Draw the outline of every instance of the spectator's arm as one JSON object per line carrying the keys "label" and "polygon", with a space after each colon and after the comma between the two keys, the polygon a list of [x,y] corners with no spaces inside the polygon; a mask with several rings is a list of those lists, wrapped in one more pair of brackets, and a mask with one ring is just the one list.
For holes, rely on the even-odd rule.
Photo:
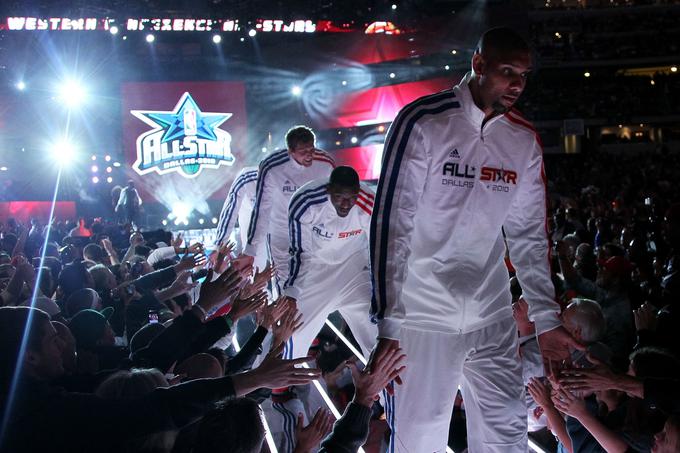
{"label": "spectator's arm", "polygon": [[25,245],[26,241],[28,237],[28,229],[22,227],[16,244],[12,252],[12,258],[18,255],[24,253]]}
{"label": "spectator's arm", "polygon": [[173,259],[176,255],[176,249],[172,245],[167,247],[161,247],[154,250],[150,253],[146,261],[153,266],[157,262],[167,259]]}
{"label": "spectator's arm", "polygon": [[170,286],[177,276],[176,271],[174,267],[168,267],[145,275],[138,278],[132,282],[135,286],[137,290],[141,292]]}
{"label": "spectator's arm", "polygon": [[251,336],[246,343],[236,355],[227,362],[225,374],[234,374],[245,370],[244,368],[258,352],[268,332],[266,328],[260,326]]}

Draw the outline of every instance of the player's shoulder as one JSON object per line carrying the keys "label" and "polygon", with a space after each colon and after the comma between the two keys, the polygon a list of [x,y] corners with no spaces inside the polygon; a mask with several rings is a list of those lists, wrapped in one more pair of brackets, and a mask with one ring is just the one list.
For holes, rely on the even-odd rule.
{"label": "player's shoulder", "polygon": [[361,183],[359,193],[357,199],[356,205],[360,208],[361,212],[370,216],[372,215],[372,211],[375,201],[375,193],[373,189],[365,183]]}
{"label": "player's shoulder", "polygon": [[290,156],[287,150],[283,149],[274,152],[260,161],[259,167],[260,171],[280,165],[285,163],[290,160]]}
{"label": "player's shoulder", "polygon": [[244,181],[252,179],[253,177],[256,178],[258,174],[258,167],[248,166],[250,167],[245,167],[240,170],[235,179],[235,181]]}
{"label": "player's shoulder", "polygon": [[289,210],[292,211],[306,210],[310,207],[319,204],[328,199],[327,187],[328,185],[328,178],[320,178],[308,182],[299,188],[292,196],[289,205]]}
{"label": "player's shoulder", "polygon": [[335,166],[335,161],[331,155],[327,152],[319,149],[314,149],[313,160],[322,164],[327,164],[334,168]]}
{"label": "player's shoulder", "polygon": [[451,88],[435,93],[426,95],[418,98],[404,106],[400,111],[399,115],[403,116],[409,113],[413,113],[422,110],[428,110],[434,108],[441,110],[451,108],[459,108],[460,104],[457,99],[457,95],[453,88]]}
{"label": "player's shoulder", "polygon": [[531,122],[523,116],[520,111],[513,107],[503,115],[503,119],[504,119],[507,125],[515,131],[526,134],[528,136],[532,139],[538,139],[538,134],[535,128]]}

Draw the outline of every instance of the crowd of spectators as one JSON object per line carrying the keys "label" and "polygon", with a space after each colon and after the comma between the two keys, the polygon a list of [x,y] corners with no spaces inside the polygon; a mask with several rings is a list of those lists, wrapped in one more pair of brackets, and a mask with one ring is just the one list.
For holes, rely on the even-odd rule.
{"label": "crowd of spectators", "polygon": [[660,152],[639,154],[597,154],[570,156],[549,156],[546,160],[551,210],[548,229],[554,248],[552,257],[556,295],[563,308],[561,316],[564,326],[584,347],[585,351],[573,351],[571,362],[544,373],[519,283],[512,278],[513,312],[518,324],[527,390],[529,428],[537,439],[546,427],[556,438],[558,451],[581,452],[649,451],[672,452],[680,450],[680,428],[677,415],[680,410],[680,323],[678,316],[678,301],[680,297],[680,274],[678,270],[678,256],[680,249],[680,195],[674,183],[679,161],[677,153]]}
{"label": "crowd of spectators", "polygon": [[589,77],[584,77],[583,72],[553,73],[546,71],[535,76],[518,106],[519,110],[533,121],[562,120],[572,118],[602,118],[608,120],[613,124],[630,121],[630,117],[673,115],[680,113],[680,75],[673,73],[669,75],[657,74],[652,78],[648,76],[629,76],[609,74],[594,74]]}
{"label": "crowd of spectators", "polygon": [[[270,398],[272,388],[304,387],[323,372],[313,361],[310,369],[298,365],[312,359],[282,360],[283,345],[299,325],[298,309],[291,304],[268,300],[267,285],[273,270],[238,269],[231,265],[232,254],[230,244],[208,254],[201,243],[185,244],[182,238],[161,230],[142,233],[124,225],[103,221],[54,222],[47,227],[34,220],[27,226],[10,219],[0,225],[0,401],[2,425],[0,451],[34,451],[260,452],[265,440],[261,405]],[[396,354],[367,374],[346,360],[347,354],[332,354],[333,360],[317,358],[316,362],[349,376],[349,385],[336,392],[344,397],[345,414],[337,422],[324,410],[298,420],[293,447],[297,453],[316,451],[354,451],[367,439],[374,400],[401,367],[403,356]],[[255,323],[238,350],[233,339],[239,320],[249,318]]]}

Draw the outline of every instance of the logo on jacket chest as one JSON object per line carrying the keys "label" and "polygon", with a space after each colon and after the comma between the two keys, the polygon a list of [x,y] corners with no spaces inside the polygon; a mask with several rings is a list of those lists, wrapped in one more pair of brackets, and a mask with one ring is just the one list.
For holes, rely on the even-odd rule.
{"label": "logo on jacket chest", "polygon": [[314,225],[312,228],[313,233],[317,235],[319,237],[323,239],[332,239],[334,236],[334,234],[326,229],[324,224],[322,223],[323,224]]}
{"label": "logo on jacket chest", "polygon": [[[475,172],[476,168],[474,166],[457,162],[445,162],[442,171],[443,178],[442,179],[442,185],[463,188],[470,189],[474,186]],[[457,159],[460,155],[456,152]]]}
{"label": "logo on jacket chest", "polygon": [[299,187],[289,180],[286,180],[283,185],[282,188],[282,192],[284,193],[288,193],[293,194],[298,188]]}

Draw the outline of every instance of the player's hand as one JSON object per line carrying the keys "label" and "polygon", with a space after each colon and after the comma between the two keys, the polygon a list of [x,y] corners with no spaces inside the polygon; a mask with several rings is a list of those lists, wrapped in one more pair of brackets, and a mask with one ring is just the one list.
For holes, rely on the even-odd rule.
{"label": "player's hand", "polygon": [[[379,338],[371,353],[367,364],[365,368],[367,372],[372,373],[374,369],[380,369],[385,366],[385,363],[392,354],[397,350],[399,350],[399,340],[384,338]],[[398,373],[394,378],[394,381],[401,386],[402,381]],[[393,394],[393,388],[390,386],[387,387],[388,393]]]}
{"label": "player's hand", "polygon": [[577,341],[561,326],[558,327],[538,335],[538,341],[540,350],[543,358],[545,373],[549,378],[553,378],[554,372],[562,368],[564,363],[569,363],[572,350],[579,350],[583,351],[587,348]]}
{"label": "player's hand", "polygon": [[311,356],[290,360],[285,360],[280,357],[283,351],[283,345],[280,345],[270,351],[259,367],[249,372],[251,379],[257,384],[257,388],[268,388],[272,389],[294,385],[303,385],[321,377],[321,370],[313,368],[301,368],[297,366],[312,360]]}
{"label": "player's hand", "polygon": [[302,314],[296,309],[289,305],[289,308],[281,318],[279,322],[272,325],[273,339],[272,344],[276,345],[283,344],[303,325]]}
{"label": "player's hand", "polygon": [[380,361],[374,362],[370,371],[367,366],[360,372],[355,362],[348,363],[352,376],[355,388],[354,401],[358,404],[369,407],[371,407],[374,401],[378,399],[378,394],[387,387],[389,392],[389,384],[399,376],[405,368],[406,356],[399,347],[387,349]]}

